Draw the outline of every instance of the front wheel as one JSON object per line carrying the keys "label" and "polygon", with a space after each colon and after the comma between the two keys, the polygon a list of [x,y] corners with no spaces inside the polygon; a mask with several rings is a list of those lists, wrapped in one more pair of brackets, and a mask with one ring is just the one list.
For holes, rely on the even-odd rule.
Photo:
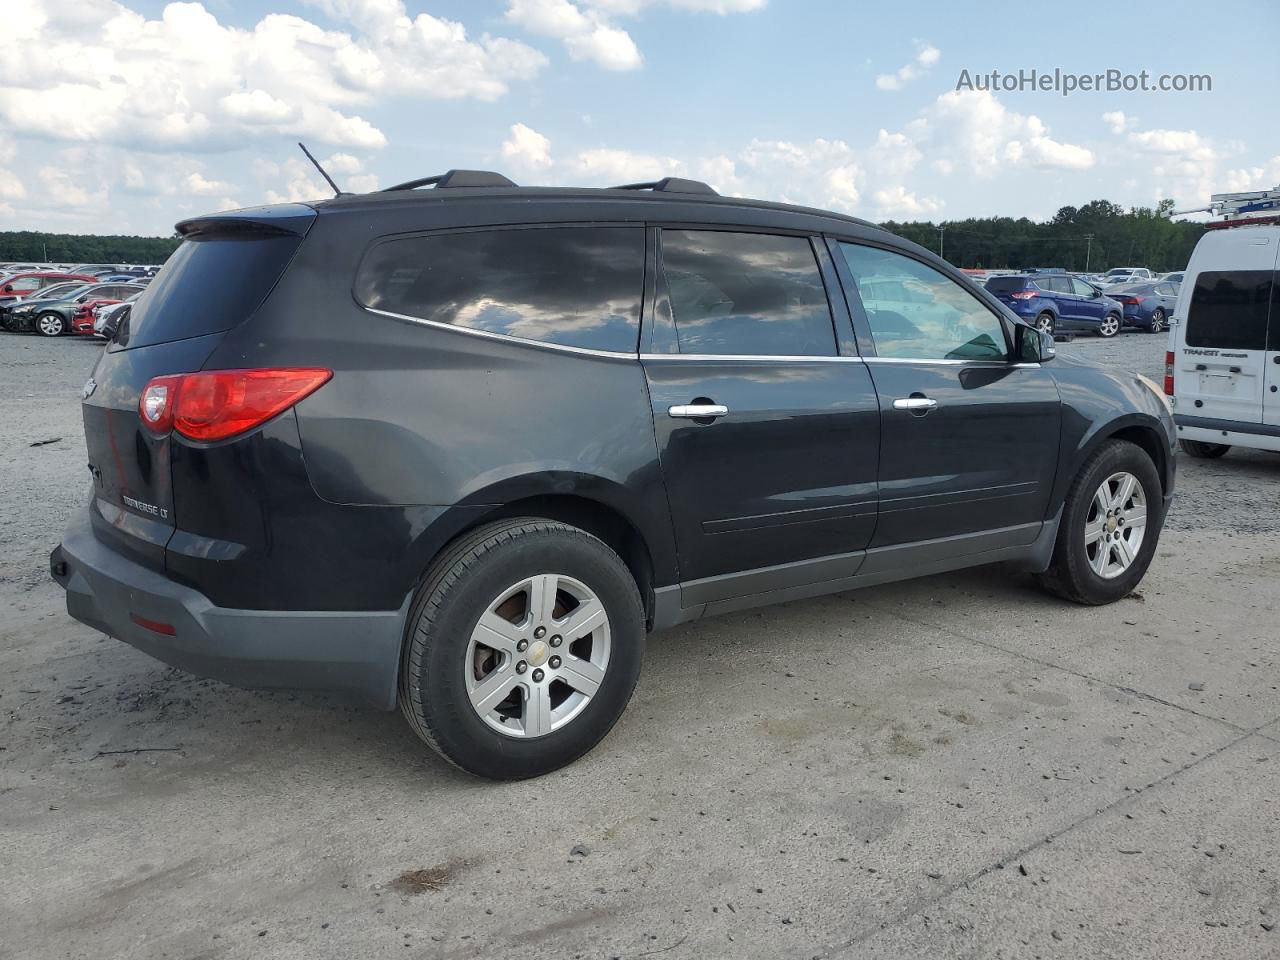
{"label": "front wheel", "polygon": [[548,773],[583,756],[604,737],[622,713],[638,680],[645,636],[644,610],[634,579],[620,557],[602,541],[575,527],[549,520],[528,518],[494,522],[460,538],[431,566],[410,613],[398,695],[402,711],[416,733],[447,760],[470,773],[494,779],[520,779]]}
{"label": "front wheel", "polygon": [[36,332],[43,336],[50,337],[56,337],[62,335],[66,329],[66,322],[62,316],[52,311],[42,313],[37,316],[34,324]]}
{"label": "front wheel", "polygon": [[1162,485],[1150,455],[1134,444],[1119,440],[1109,440],[1090,456],[1082,467],[1066,498],[1050,568],[1036,578],[1042,586],[1055,595],[1086,605],[1100,605],[1113,602],[1131,593],[1144,576],[1154,554],[1162,524]]}
{"label": "front wheel", "polygon": [[1116,314],[1108,314],[1103,320],[1098,330],[1099,335],[1104,338],[1110,338],[1115,336],[1120,332],[1122,322],[1120,316]]}
{"label": "front wheel", "polygon": [[1149,332],[1155,334],[1161,333],[1165,330],[1166,322],[1166,316],[1162,308],[1156,308],[1151,315],[1150,321]]}
{"label": "front wheel", "polygon": [[1230,445],[1183,439],[1178,442],[1183,452],[1194,458],[1207,459],[1214,459],[1222,457],[1230,450]]}

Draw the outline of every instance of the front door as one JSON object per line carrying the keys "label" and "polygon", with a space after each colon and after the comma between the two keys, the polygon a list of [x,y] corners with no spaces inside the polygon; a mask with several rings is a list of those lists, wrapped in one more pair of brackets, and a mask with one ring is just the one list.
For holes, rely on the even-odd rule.
{"label": "front door", "polygon": [[[835,243],[856,324],[864,326],[877,355],[868,359],[881,407],[880,515],[871,548],[886,550],[906,563],[967,555],[1031,542],[1042,529],[1055,476],[1059,442],[1060,401],[1054,378],[1041,365],[1012,362],[1005,320],[956,280],[928,264],[895,251],[864,244]],[[916,305],[908,321],[903,305],[880,295],[896,286]]]}
{"label": "front door", "polygon": [[858,357],[841,356],[816,252],[809,237],[671,228],[661,230],[655,300],[642,361],[648,381],[659,452],[677,540],[684,607],[854,574],[875,526],[877,457],[880,440],[879,409],[868,369]]}

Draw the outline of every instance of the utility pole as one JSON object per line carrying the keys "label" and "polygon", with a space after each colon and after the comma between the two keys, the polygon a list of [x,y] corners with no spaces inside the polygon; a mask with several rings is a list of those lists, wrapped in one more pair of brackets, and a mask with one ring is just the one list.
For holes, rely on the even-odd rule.
{"label": "utility pole", "polygon": [[943,251],[945,223],[942,223],[936,228],[939,235],[939,257],[945,259]]}
{"label": "utility pole", "polygon": [[1087,234],[1083,237],[1087,242],[1086,263],[1085,272],[1088,273],[1090,268],[1091,245],[1092,241],[1096,236],[1092,234]]}

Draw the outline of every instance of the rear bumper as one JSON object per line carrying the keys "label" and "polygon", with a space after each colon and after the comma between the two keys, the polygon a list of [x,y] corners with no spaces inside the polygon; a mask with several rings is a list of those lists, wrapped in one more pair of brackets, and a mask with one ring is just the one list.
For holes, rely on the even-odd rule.
{"label": "rear bumper", "polygon": [[1268,424],[1257,424],[1211,418],[1196,417],[1178,414],[1175,418],[1178,438],[1214,444],[1222,444],[1280,452],[1280,426]]}
{"label": "rear bumper", "polygon": [[52,576],[66,589],[68,611],[72,617],[177,668],[238,686],[254,688],[320,689],[343,693],[388,710],[395,706],[400,649],[407,606],[397,611],[262,611],[217,607],[203,594],[142,566],[105,546],[93,535],[87,509],[79,512],[65,531],[62,544],[49,557]]}

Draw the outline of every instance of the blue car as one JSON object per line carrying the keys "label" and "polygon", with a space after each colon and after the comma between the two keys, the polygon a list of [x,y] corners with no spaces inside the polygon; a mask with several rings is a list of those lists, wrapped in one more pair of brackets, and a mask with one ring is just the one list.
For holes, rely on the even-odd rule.
{"label": "blue car", "polygon": [[1167,329],[1169,316],[1174,312],[1180,285],[1172,282],[1160,281],[1120,285],[1109,289],[1107,295],[1121,305],[1123,312],[1123,325],[1141,328],[1153,333],[1160,333]]}
{"label": "blue car", "polygon": [[1122,305],[1084,280],[1065,274],[1041,274],[995,276],[986,282],[986,289],[1008,306],[1022,319],[1048,333],[1088,332],[1111,338],[1120,332],[1123,321]]}

